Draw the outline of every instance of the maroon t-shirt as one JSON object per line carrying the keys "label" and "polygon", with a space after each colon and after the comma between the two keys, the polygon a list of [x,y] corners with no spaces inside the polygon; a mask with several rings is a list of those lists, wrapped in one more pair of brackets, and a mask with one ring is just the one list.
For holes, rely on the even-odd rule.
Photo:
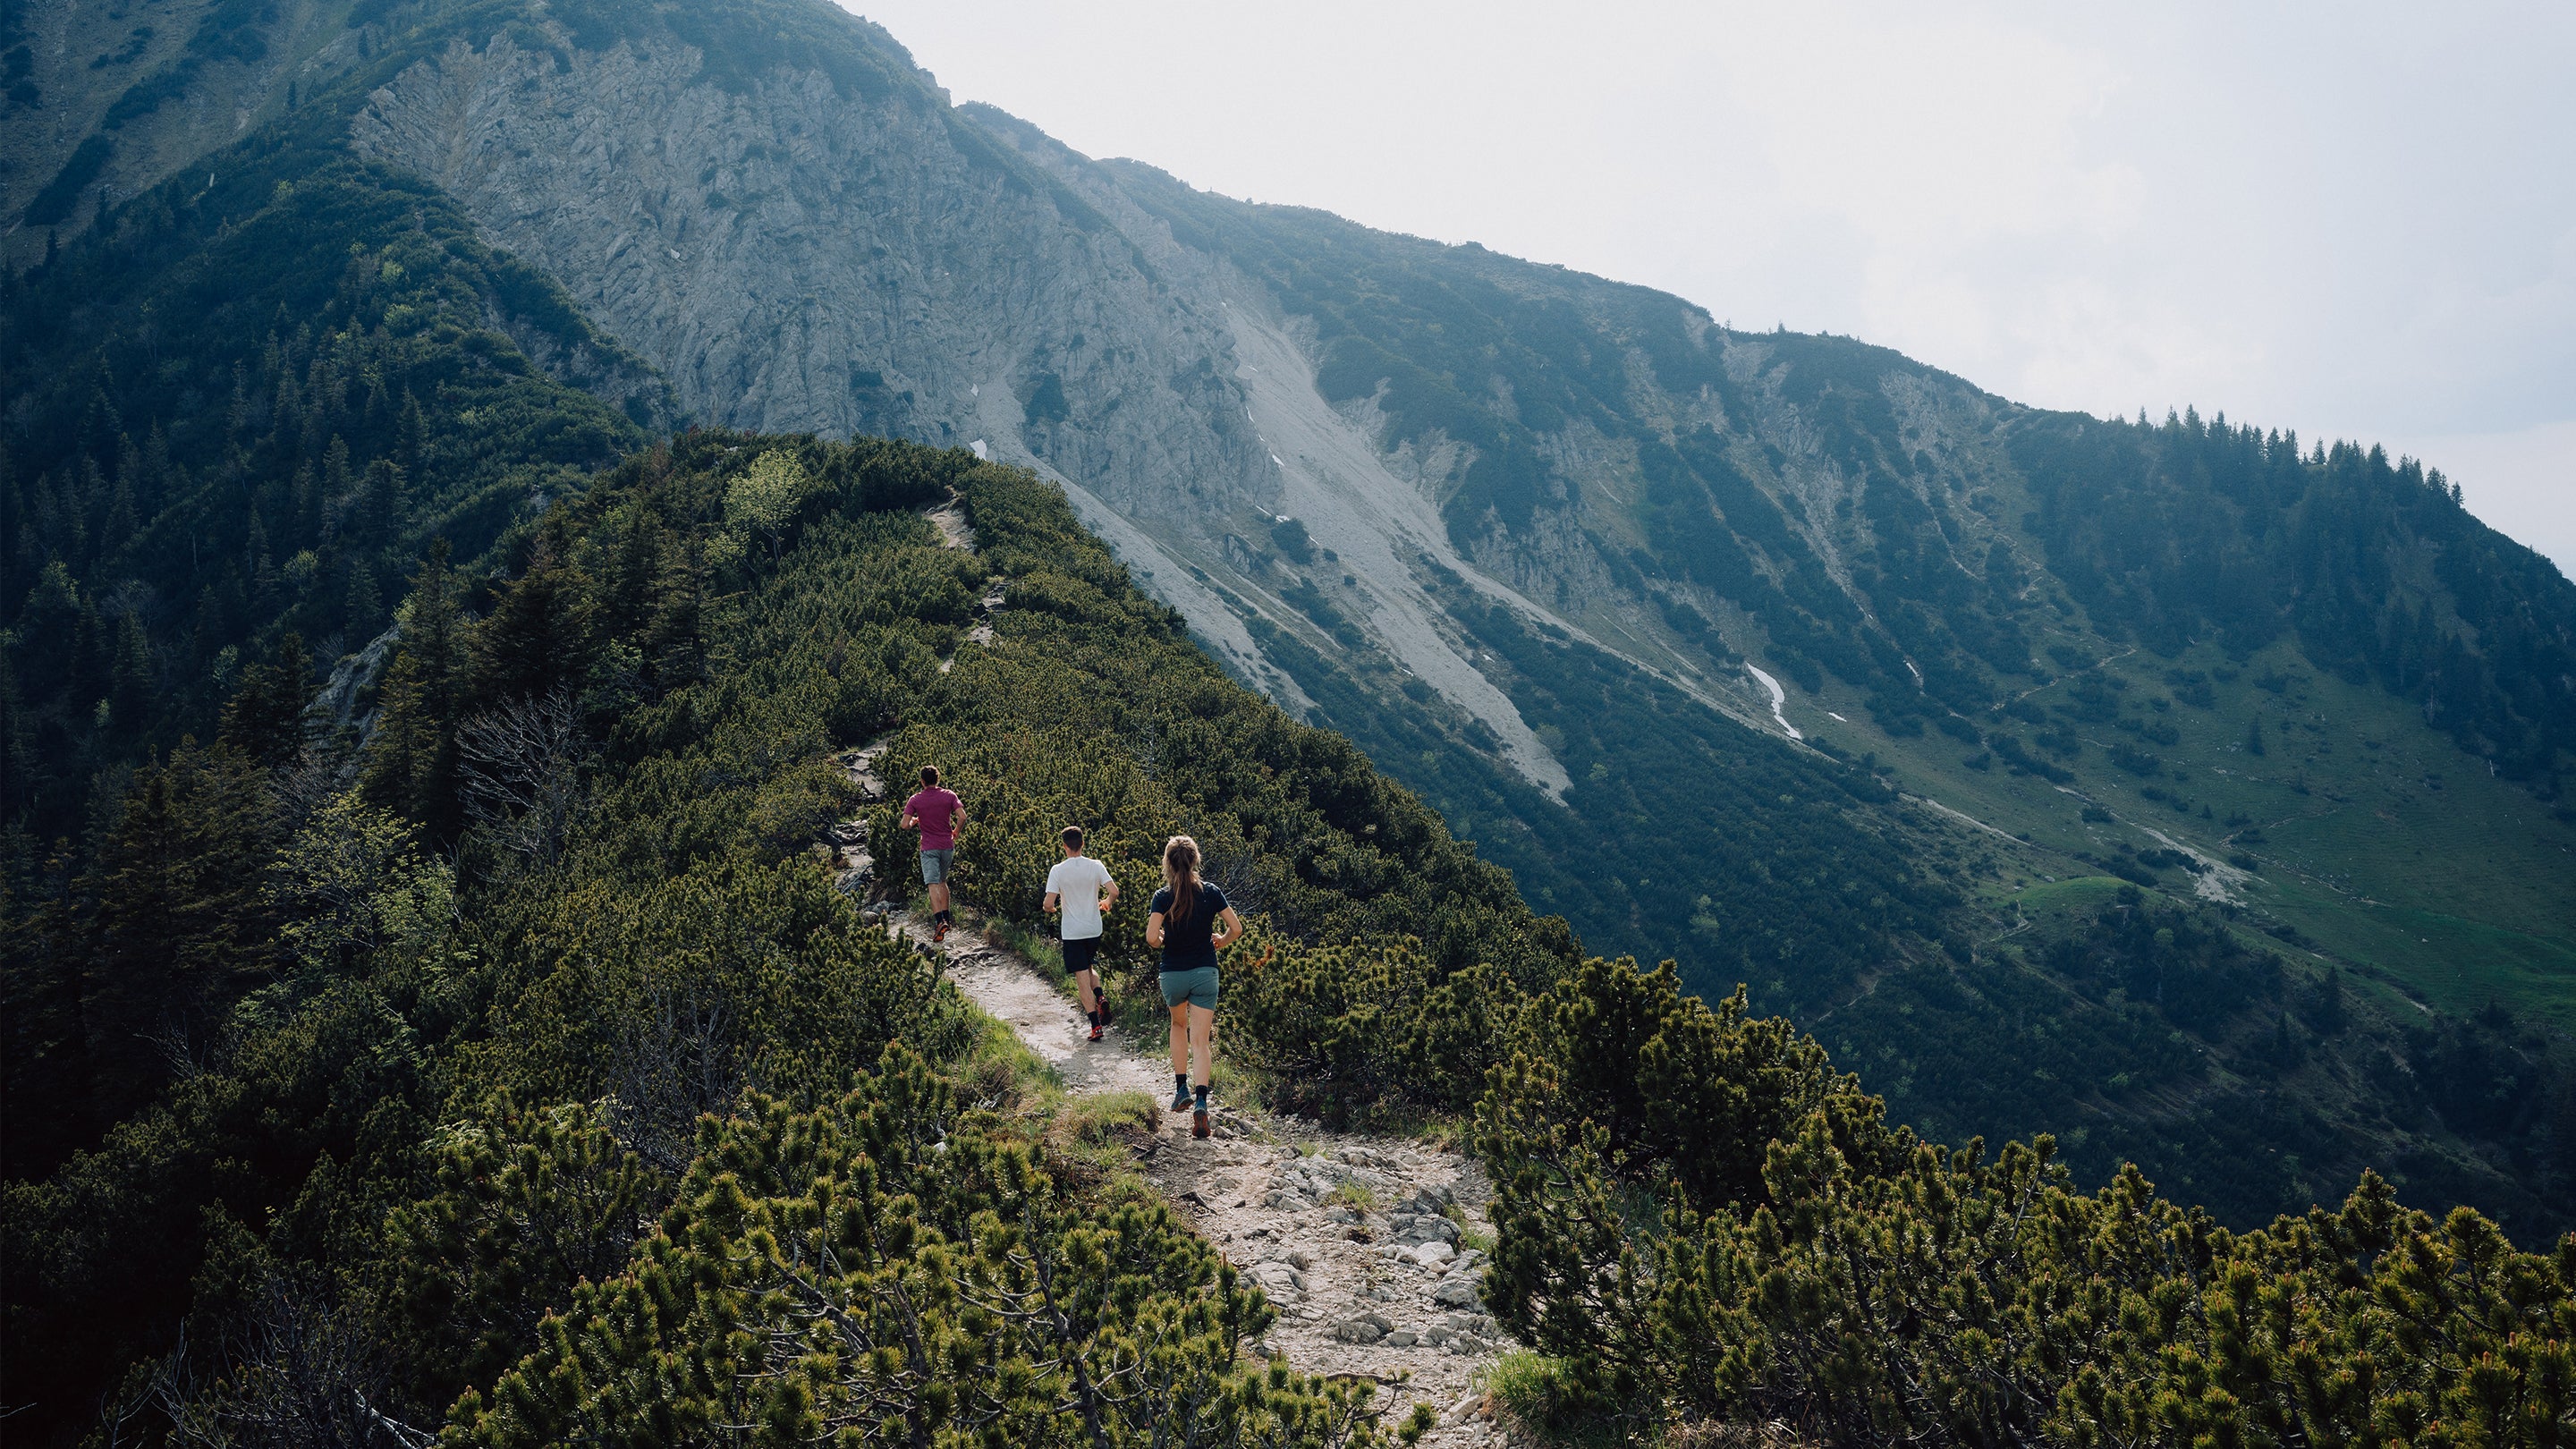
{"label": "maroon t-shirt", "polygon": [[904,810],[916,819],[920,832],[920,847],[923,851],[954,849],[954,822],[963,805],[958,796],[945,787],[926,787],[907,800]]}

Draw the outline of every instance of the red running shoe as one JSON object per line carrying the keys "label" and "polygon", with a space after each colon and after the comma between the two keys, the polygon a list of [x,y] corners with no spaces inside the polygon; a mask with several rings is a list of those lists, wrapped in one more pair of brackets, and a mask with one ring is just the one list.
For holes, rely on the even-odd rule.
{"label": "red running shoe", "polygon": [[933,939],[934,943],[944,942],[945,937],[949,928],[945,921],[934,921],[933,926]]}
{"label": "red running shoe", "polygon": [[1092,1042],[1100,1042],[1103,1038],[1103,1027],[1096,1021],[1089,1026],[1088,1040]]}
{"label": "red running shoe", "polygon": [[1210,1117],[1208,1111],[1202,1106],[1193,1111],[1193,1137],[1202,1139],[1209,1138],[1211,1134]]}

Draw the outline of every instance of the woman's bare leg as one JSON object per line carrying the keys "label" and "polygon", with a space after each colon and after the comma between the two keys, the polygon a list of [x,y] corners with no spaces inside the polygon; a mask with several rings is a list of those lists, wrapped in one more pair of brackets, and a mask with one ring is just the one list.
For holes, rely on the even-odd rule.
{"label": "woman's bare leg", "polygon": [[[1190,1005],[1187,1009],[1189,1043],[1194,1049],[1196,1068],[1192,1080],[1194,1086],[1207,1087],[1212,1080],[1213,1033],[1215,1014],[1212,1009]],[[1180,1053],[1175,1050],[1175,1072],[1181,1069]]]}
{"label": "woman's bare leg", "polygon": [[1170,1054],[1173,1073],[1177,1077],[1187,1075],[1189,1064],[1190,1032],[1192,1009],[1186,1003],[1170,1007]]}

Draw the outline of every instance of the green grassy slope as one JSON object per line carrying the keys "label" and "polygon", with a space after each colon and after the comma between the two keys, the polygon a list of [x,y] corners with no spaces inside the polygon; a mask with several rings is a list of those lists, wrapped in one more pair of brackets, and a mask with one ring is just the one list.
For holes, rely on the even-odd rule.
{"label": "green grassy slope", "polygon": [[[1466,248],[1377,233],[1316,211],[1242,205],[1117,162],[1120,184],[1188,244],[1228,254],[1314,325],[1326,395],[1370,406],[1387,446],[1465,444],[1466,466],[1434,481],[1456,544],[1583,628],[1668,675],[1733,693],[1749,657],[1789,686],[1788,717],[1818,747],[1930,808],[1841,799],[1795,756],[1692,704],[1629,665],[1578,646],[1533,651],[1463,591],[1446,600],[1468,647],[1595,792],[1572,816],[1528,791],[1457,788],[1472,741],[1392,739],[1407,703],[1364,679],[1308,691],[1389,769],[1425,791],[1598,947],[1672,957],[1704,992],[1743,982],[1828,1036],[1915,1123],[1943,1135],[2067,1126],[2078,1171],[2107,1172],[2124,1153],[2174,1175],[2213,1154],[2328,1164],[2194,1191],[2239,1219],[2287,1206],[2363,1161],[2412,1164],[2405,1191],[2540,1215],[2576,1181],[2576,978],[2576,877],[2564,790],[2576,704],[2562,675],[2576,641],[2576,587],[2462,512],[2436,475],[2355,447],[2319,451],[2198,417],[2113,425],[2023,410],[1891,352],[1839,338],[1728,333],[1680,300]],[[2101,913],[2034,910],[2022,888],[2085,877],[2147,885],[2192,924],[2281,964],[2264,986],[2194,1020],[2000,955],[2088,937]],[[1866,968],[1770,969],[1762,870],[1797,877],[1798,821],[1822,810],[1884,844],[1842,868],[1864,897],[1957,902],[1892,932]],[[2364,1024],[2308,1044],[2281,1041],[2311,976],[2338,971]],[[2097,1087],[2180,1036],[2167,1090],[2103,1097]],[[1982,1041],[1989,1060],[1930,1071],[1944,1036]],[[2050,1066],[2049,1033],[2102,1054],[2099,1071]],[[1878,997],[1905,980],[1930,992],[1901,1015]],[[2268,752],[2245,751],[2259,717]],[[2219,868],[2195,876],[2177,849]],[[1832,939],[1840,911],[1811,918]]]}

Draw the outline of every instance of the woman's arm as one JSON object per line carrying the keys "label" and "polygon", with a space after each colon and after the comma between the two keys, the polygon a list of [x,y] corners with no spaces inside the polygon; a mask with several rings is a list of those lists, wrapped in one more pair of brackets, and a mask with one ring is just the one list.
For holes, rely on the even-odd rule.
{"label": "woman's arm", "polygon": [[1146,942],[1149,947],[1160,949],[1163,945],[1165,934],[1165,918],[1162,912],[1149,913],[1145,930]]}
{"label": "woman's arm", "polygon": [[1244,929],[1241,921],[1234,908],[1228,905],[1219,916],[1219,930],[1211,939],[1212,947],[1221,950],[1241,937]]}

